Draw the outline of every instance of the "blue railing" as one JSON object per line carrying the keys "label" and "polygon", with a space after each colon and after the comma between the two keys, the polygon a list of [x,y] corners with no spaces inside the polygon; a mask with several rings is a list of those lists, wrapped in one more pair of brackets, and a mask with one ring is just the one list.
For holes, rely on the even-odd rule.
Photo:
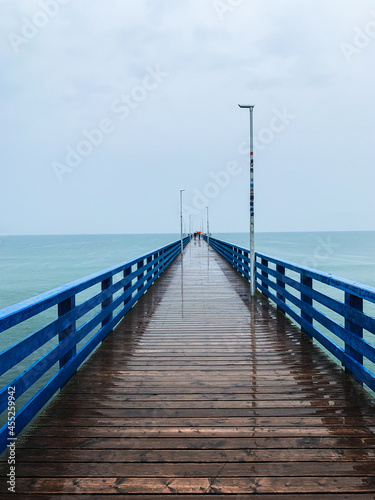
{"label": "blue railing", "polygon": [[[338,361],[346,368],[359,383],[366,385],[375,392],[375,317],[365,312],[375,310],[375,289],[373,288],[306,267],[265,255],[256,252],[255,273],[256,287],[266,296],[275,303],[280,310],[291,317],[309,337],[317,341]],[[250,257],[248,249],[210,237],[209,244],[247,279],[250,279]]]}
{"label": "blue railing", "polygon": [[[17,369],[23,372],[7,383],[0,391],[0,414],[8,411],[9,397],[13,403],[24,394],[52,368],[56,368],[44,385],[27,399],[16,414],[15,419],[6,414],[5,419],[9,419],[0,430],[0,453],[5,450],[10,434],[13,439],[66,383],[98,345],[99,345],[181,251],[180,240],[106,270],[68,284],[0,311],[0,335],[6,335],[5,331],[47,311],[54,314],[55,319],[9,347],[0,353],[0,376],[25,364],[25,359],[31,355],[32,360],[26,369]],[[188,242],[190,237],[184,237],[184,247]],[[83,292],[85,296],[83,300],[77,296]],[[77,324],[78,319],[82,323],[78,328]],[[54,345],[50,346],[51,340]]]}

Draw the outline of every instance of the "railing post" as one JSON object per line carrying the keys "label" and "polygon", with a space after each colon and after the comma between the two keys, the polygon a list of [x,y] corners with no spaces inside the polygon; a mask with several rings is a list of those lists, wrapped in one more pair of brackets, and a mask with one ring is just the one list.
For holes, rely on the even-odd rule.
{"label": "railing post", "polygon": [[[157,265],[159,261],[159,252],[155,252],[157,253],[153,254],[153,262],[152,269],[154,270]],[[153,281],[154,280],[157,273],[158,272],[153,272],[152,277]]]}
{"label": "railing post", "polygon": [[[129,277],[131,274],[131,267],[127,267],[123,272],[123,276],[125,279]],[[124,286],[123,290],[125,294],[127,294],[127,290],[131,287],[131,280],[129,280],[129,283]],[[124,306],[129,302],[131,298],[130,294],[128,294],[125,298],[124,302]]]}
{"label": "railing post", "polygon": [[162,271],[162,251],[159,251],[158,253],[157,264],[159,265],[159,269],[158,270],[155,274],[163,272]]}
{"label": "railing post", "polygon": [[166,249],[164,248],[161,253],[161,263],[160,272],[162,273],[164,271],[165,265],[165,255]]}
{"label": "railing post", "polygon": [[[144,263],[144,261],[142,260],[138,262],[137,266],[137,270],[141,269],[143,267]],[[138,276],[137,281],[140,281],[143,277],[144,273],[143,272]],[[137,289],[138,292],[142,289],[144,285],[142,283]]]}
{"label": "railing post", "polygon": [[[66,314],[75,308],[75,296],[73,296],[63,301],[58,304],[58,316],[60,317]],[[59,342],[61,342],[67,337],[75,333],[76,327],[76,323],[74,322],[69,326],[63,330],[59,333]],[[60,369],[72,358],[76,355],[76,344],[59,360],[59,365]]]}
{"label": "railing post", "polygon": [[[261,258],[261,263],[263,266],[268,267],[268,260],[263,258]],[[261,273],[263,277],[268,278],[268,273],[264,270],[263,269]],[[264,284],[262,280],[262,284],[267,291],[269,289],[268,285]]]}
{"label": "railing post", "polygon": [[[285,276],[285,267],[281,265],[277,264],[276,267],[277,274],[278,273],[282,275]],[[277,287],[285,290],[285,283],[280,279],[276,279],[276,281]],[[277,298],[278,298],[283,302],[285,302],[285,297],[279,292],[277,292]],[[280,307],[281,306],[277,306],[277,309],[283,313],[284,314],[285,314],[285,310],[284,312]]]}
{"label": "railing post", "polygon": [[[152,262],[153,258],[153,256],[150,256],[147,258],[147,273],[153,268],[152,264],[150,267],[148,264],[150,264]],[[148,279],[147,278],[147,283],[151,281],[152,281],[153,277],[152,273]]]}
{"label": "railing post", "polygon": [[242,276],[243,272],[243,266],[242,251],[240,249],[236,249],[237,254],[236,258],[239,260],[238,265],[238,266],[240,269],[240,271],[239,271]]}
{"label": "railing post", "polygon": [[249,262],[247,263],[245,263],[245,269],[247,273],[247,274],[250,278],[250,253],[248,252],[244,252],[244,256],[248,258]]}
{"label": "railing post", "polygon": [[[112,284],[112,277],[106,279],[101,282],[101,290],[103,291],[109,288]],[[106,308],[107,306],[111,304],[112,300],[112,296],[109,297],[102,302],[102,310]],[[112,312],[102,320],[102,327],[104,327],[112,318]]]}
{"label": "railing post", "polygon": [[[363,299],[354,295],[350,294],[349,292],[345,292],[345,304],[348,306],[361,312],[363,312]],[[356,336],[362,338],[363,336],[363,328],[352,321],[348,318],[345,318],[345,328],[349,331],[349,335]],[[345,344],[345,352],[355,360],[363,366],[363,355],[359,353],[356,349],[346,343]],[[353,375],[356,380],[362,385],[364,384],[361,382]],[[346,371],[351,372],[347,367]]]}
{"label": "railing post", "polygon": [[[302,274],[301,275],[301,284],[312,289],[312,278],[306,276]],[[313,300],[310,295],[301,292],[301,301],[308,305],[312,306],[313,302]],[[305,320],[312,325],[313,323],[313,319],[309,314],[305,312],[301,309],[301,317]],[[309,332],[305,331],[302,327],[302,332],[304,333],[311,338],[312,338],[312,336]]]}
{"label": "railing post", "polygon": [[242,269],[243,269],[242,273],[245,278],[246,272],[246,264],[247,266],[246,262],[245,257],[246,259],[246,253],[244,250],[242,253]]}

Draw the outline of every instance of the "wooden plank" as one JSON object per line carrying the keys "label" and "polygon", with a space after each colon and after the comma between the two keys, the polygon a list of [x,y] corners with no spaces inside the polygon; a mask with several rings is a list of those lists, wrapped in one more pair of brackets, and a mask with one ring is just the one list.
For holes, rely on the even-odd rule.
{"label": "wooden plank", "polygon": [[345,450],[357,449],[359,454],[361,452],[365,460],[375,448],[375,436],[366,437],[350,436],[337,436],[267,437],[221,437],[217,438],[207,437],[178,437],[174,438],[162,437],[143,438],[139,437],[132,438],[104,437],[81,437],[43,436],[36,432],[34,436],[28,436],[21,440],[22,448],[19,453],[23,450],[42,449],[41,456],[51,450],[59,450],[63,448],[81,450],[113,450],[120,449],[125,453],[130,450],[218,450],[253,450],[270,450],[274,449],[278,451],[288,450],[292,453],[301,450],[307,454],[312,450],[330,450],[334,453],[341,453]]}
{"label": "wooden plank", "polygon": [[71,427],[67,426],[61,427],[57,426],[51,427],[44,426],[33,426],[32,430],[40,436],[71,437],[86,437],[90,438],[101,437],[115,437],[119,438],[132,437],[142,438],[165,437],[194,437],[198,434],[202,437],[211,437],[215,438],[234,437],[248,438],[255,437],[325,437],[333,435],[343,437],[373,437],[374,433],[368,426],[353,428],[349,426],[345,427],[338,426],[334,429],[321,426],[309,427],[237,427],[239,428],[231,427],[171,427],[167,425],[158,427],[118,427],[114,426],[110,427]]}
{"label": "wooden plank", "polygon": [[[347,425],[358,426],[358,418],[361,418],[363,424],[371,424],[371,420],[364,420],[368,416],[372,417],[375,413],[370,409],[366,409],[363,413],[359,409],[323,407],[290,407],[287,403],[284,408],[279,404],[269,408],[259,405],[240,407],[214,408],[216,407],[206,408],[200,404],[195,408],[193,403],[189,407],[177,408],[173,403],[160,408],[154,403],[144,408],[122,408],[113,407],[109,408],[89,408],[90,416],[96,418],[95,425],[103,425],[103,420],[97,420],[101,417],[105,418],[104,425],[122,425],[130,420],[130,425],[139,425],[139,421],[133,419],[142,419],[141,425],[158,425],[149,419],[170,419],[167,424],[176,425],[176,419],[181,419],[181,424],[186,425],[182,419],[200,419],[196,422],[198,426],[206,425],[206,421],[202,424],[202,419],[220,419],[224,425],[265,425],[261,417],[268,417],[267,421],[271,426],[276,425],[288,426],[293,425],[314,425],[328,422],[330,418],[340,426],[344,417]],[[54,417],[50,425],[57,420],[59,426],[62,419],[66,424],[70,425],[71,408],[55,408],[42,416],[46,418]],[[93,421],[87,419],[88,408],[78,408],[75,413],[75,419],[73,425],[84,425],[79,419],[87,420],[88,425],[92,425]],[[276,419],[274,424],[270,417]],[[293,417],[293,423],[289,422]]]}
{"label": "wooden plank", "polygon": [[[42,464],[46,463],[65,462],[68,453],[70,463],[82,462],[91,463],[99,462],[104,463],[150,463],[154,462],[165,463],[171,462],[176,463],[238,463],[239,468],[245,463],[287,462],[352,462],[352,468],[358,462],[366,462],[373,466],[375,459],[375,449],[369,449],[364,453],[363,449],[336,449],[308,448],[298,449],[294,448],[282,449],[254,449],[250,448],[236,449],[215,448],[209,449],[195,449],[176,449],[176,443],[170,443],[170,449],[167,445],[152,443],[148,448],[146,443],[141,448],[130,449],[122,444],[121,449],[110,449],[111,443],[104,442],[105,449],[79,449],[79,445],[70,439],[69,443],[71,447],[66,453],[62,454],[60,449],[68,447],[60,445],[61,441],[53,444],[57,447],[52,449],[52,443],[45,442],[37,449],[30,448],[18,450],[17,460],[26,463],[32,463],[36,460]],[[119,446],[118,440],[113,446]],[[156,446],[158,449],[149,449]],[[24,468],[21,473],[25,474]],[[49,449],[45,448],[49,445]]]}
{"label": "wooden plank", "polygon": [[[267,462],[227,463],[223,464],[215,462],[191,463],[186,468],[186,463],[168,463],[98,462],[91,463],[73,462],[59,462],[59,468],[53,463],[43,463],[43,478],[95,477],[107,478],[114,477],[171,478],[198,478],[217,477],[220,473],[220,478],[232,478],[253,476],[266,478],[291,477],[353,477],[371,477],[375,476],[374,462],[365,461],[357,462],[340,462],[336,461],[330,462]],[[21,471],[17,475],[17,479],[24,478],[40,477],[41,472],[31,463],[23,463]]]}
{"label": "wooden plank", "polygon": [[[244,495],[218,494],[206,494],[202,495],[198,494],[193,496],[182,494],[169,494],[167,498],[171,500],[248,500],[249,497]],[[124,495],[116,493],[116,500],[165,500],[166,495],[149,495],[139,494],[135,495],[129,494]],[[70,499],[79,500],[98,500],[98,496],[87,494],[82,495],[78,494],[53,494],[53,500],[66,500]],[[298,494],[298,500],[337,500],[337,494]],[[374,500],[374,494],[359,493],[351,494],[344,493],[339,495],[340,500]],[[9,498],[24,500],[50,500],[50,495],[29,495],[25,494],[19,495],[15,494],[5,495],[1,498]],[[267,495],[262,495],[262,500],[291,500],[291,495],[277,494]],[[113,495],[100,494],[100,500],[113,500]]]}
{"label": "wooden plank", "polygon": [[[186,478],[143,478],[121,477],[96,478],[76,477],[71,479],[65,478],[19,478],[17,484],[18,494],[27,494],[44,492],[51,495],[64,491],[65,494],[135,494],[201,494],[205,493],[224,494],[264,494],[279,493],[298,494],[313,491],[319,493],[373,493],[375,489],[375,479],[366,477],[334,477],[311,477],[273,478],[263,477],[223,478],[202,478],[198,477]],[[1,486],[0,492],[4,492],[4,486]]]}
{"label": "wooden plank", "polygon": [[[264,412],[259,414],[263,416],[272,409],[277,409],[278,415],[283,416],[283,411],[296,414],[319,413],[323,413],[328,416],[336,414],[344,413],[349,416],[352,415],[374,414],[371,408],[366,409],[346,407],[344,400],[316,400],[316,405],[311,405],[311,400],[298,400],[294,399],[274,400],[269,399],[254,401],[248,401],[241,399],[234,399],[230,401],[222,400],[188,399],[186,400],[164,399],[163,410],[168,409],[222,409],[234,411],[237,409],[258,409]],[[80,416],[80,412],[87,415],[87,409],[90,409],[90,415],[98,414],[103,415],[118,409],[155,409],[159,408],[158,403],[159,399],[154,398],[144,399],[134,399],[130,401],[109,400],[86,400],[82,402],[76,416]],[[63,407],[55,405],[53,407],[54,416],[63,416],[68,414],[71,407],[77,407],[77,401],[71,401]]]}
{"label": "wooden plank", "polygon": [[[292,396],[296,398],[305,397],[313,399],[311,400],[328,398],[341,399],[344,397],[347,402],[356,407],[361,402],[365,407],[370,406],[363,394],[359,394],[355,399],[356,390],[352,386],[352,391],[343,393],[343,387],[339,384],[332,384],[322,387],[308,385],[300,386],[283,384],[279,386],[271,384],[263,385],[256,385],[256,392],[253,385],[248,383],[244,385],[229,385],[217,384],[210,387],[194,386],[185,386],[183,391],[176,390],[173,386],[156,388],[150,387],[145,387],[140,384],[132,387],[113,387],[107,390],[103,395],[104,398],[121,396],[125,398],[129,395],[149,395],[158,396],[165,395],[168,397],[190,397],[197,394],[211,397],[226,399],[240,396],[256,400],[265,394],[277,395],[277,398],[287,396]],[[86,386],[79,386],[74,380],[74,385],[71,381],[64,389],[64,394],[69,394],[82,399],[81,394],[85,394],[85,398],[91,398],[92,394],[97,395],[98,393],[90,387]]]}
{"label": "wooden plank", "polygon": [[181,427],[202,428],[206,427],[213,428],[227,427],[230,428],[238,428],[242,427],[255,429],[258,428],[275,428],[282,427],[299,428],[328,427],[333,430],[336,428],[363,429],[372,432],[370,428],[374,418],[368,417],[363,417],[360,422],[357,417],[284,417],[280,416],[268,417],[224,417],[210,416],[177,418],[169,417],[159,418],[153,414],[153,410],[147,410],[145,415],[140,418],[124,418],[120,417],[116,418],[103,418],[94,415],[90,418],[83,416],[82,418],[76,417],[66,418],[45,417],[41,416],[39,420],[42,426],[47,425],[51,427],[57,427],[61,428],[63,426],[75,428],[83,427],[126,428],[140,428],[142,429],[164,427],[177,429]]}

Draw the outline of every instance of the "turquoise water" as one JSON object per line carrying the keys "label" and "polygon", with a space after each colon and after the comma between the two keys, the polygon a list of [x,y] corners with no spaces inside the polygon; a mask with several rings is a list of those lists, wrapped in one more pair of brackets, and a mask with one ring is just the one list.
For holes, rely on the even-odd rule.
{"label": "turquoise water", "polygon": [[[160,234],[155,235],[79,235],[57,236],[0,236],[0,309],[19,302],[74,280],[104,269],[176,240],[179,234]],[[311,232],[309,233],[260,233],[256,235],[256,247],[257,251],[314,268],[364,284],[375,287],[375,232]],[[249,248],[249,238],[246,233],[217,233],[212,236]]]}
{"label": "turquoise water", "polygon": [[0,236],[0,309],[16,303],[106,268],[120,263],[167,244],[178,239],[180,235],[174,234],[158,234],[154,235],[85,235],[39,236]]}

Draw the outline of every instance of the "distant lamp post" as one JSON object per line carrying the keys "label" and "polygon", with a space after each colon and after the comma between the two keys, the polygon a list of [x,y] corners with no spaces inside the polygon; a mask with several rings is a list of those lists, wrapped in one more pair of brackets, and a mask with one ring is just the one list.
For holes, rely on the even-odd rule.
{"label": "distant lamp post", "polygon": [[180,228],[181,246],[181,256],[183,253],[183,217],[182,204],[182,200],[183,196],[182,193],[186,190],[180,190]]}
{"label": "distant lamp post", "polygon": [[206,207],[207,211],[207,242],[209,246],[209,208],[208,206]]}
{"label": "distant lamp post", "polygon": [[250,290],[251,296],[255,296],[255,248],[254,225],[254,159],[253,136],[253,115],[254,105],[240,105],[239,103],[239,107],[249,109],[250,113]]}

